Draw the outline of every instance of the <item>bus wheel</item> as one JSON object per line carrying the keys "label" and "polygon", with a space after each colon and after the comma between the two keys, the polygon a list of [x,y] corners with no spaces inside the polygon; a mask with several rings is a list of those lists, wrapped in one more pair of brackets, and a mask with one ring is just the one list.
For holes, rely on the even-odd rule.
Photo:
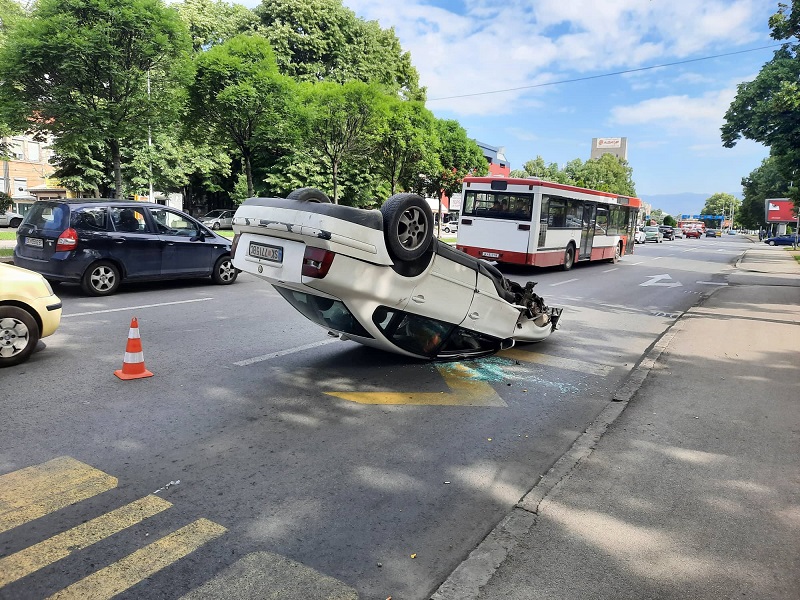
{"label": "bus wheel", "polygon": [[330,198],[325,193],[318,189],[311,187],[297,188],[289,194],[288,193],[287,199],[297,200],[305,202],[327,203],[331,203]]}
{"label": "bus wheel", "polygon": [[575,254],[575,247],[571,244],[567,246],[564,257],[564,262],[562,265],[562,270],[568,271],[572,268],[574,264]]}
{"label": "bus wheel", "polygon": [[434,221],[432,211],[426,200],[417,194],[407,193],[401,193],[390,197],[381,207],[385,240],[390,254],[393,258],[402,261],[413,261],[424,255],[431,245],[433,237]]}
{"label": "bus wheel", "polygon": [[622,244],[621,242],[616,245],[615,250],[614,256],[608,260],[610,263],[615,264],[618,262],[621,257],[622,251]]}

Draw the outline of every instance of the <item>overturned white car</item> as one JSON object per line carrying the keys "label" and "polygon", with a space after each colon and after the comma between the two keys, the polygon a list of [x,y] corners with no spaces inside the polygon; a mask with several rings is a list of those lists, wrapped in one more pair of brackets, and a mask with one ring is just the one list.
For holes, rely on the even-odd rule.
{"label": "overturned white car", "polygon": [[433,237],[434,218],[425,199],[415,194],[398,194],[388,199],[378,211],[331,204],[325,194],[313,188],[300,188],[284,198],[249,198],[237,210],[233,220],[234,232],[233,263],[236,268],[266,280],[302,314],[340,338],[416,358],[450,360],[480,356],[513,346],[515,342],[537,342],[547,338],[557,325],[562,309],[548,308],[533,290],[534,282],[523,287],[505,278],[493,265],[463,253]]}

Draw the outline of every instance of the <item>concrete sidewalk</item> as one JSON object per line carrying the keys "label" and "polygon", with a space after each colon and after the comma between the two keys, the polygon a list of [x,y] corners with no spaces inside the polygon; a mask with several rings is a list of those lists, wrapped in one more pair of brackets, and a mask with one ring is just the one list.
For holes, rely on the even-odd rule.
{"label": "concrete sidewalk", "polygon": [[573,447],[456,570],[432,597],[437,600],[452,599],[724,599],[800,599],[800,266],[785,249],[755,244],[736,265],[724,286],[680,318],[656,344],[632,374],[628,384]]}

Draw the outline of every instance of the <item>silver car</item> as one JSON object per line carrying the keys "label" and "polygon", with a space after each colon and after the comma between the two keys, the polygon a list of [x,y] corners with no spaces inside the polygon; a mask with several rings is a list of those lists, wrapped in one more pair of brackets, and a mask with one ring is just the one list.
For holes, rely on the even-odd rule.
{"label": "silver car", "polygon": [[214,230],[225,229],[232,229],[232,221],[235,210],[216,209],[208,213],[201,218],[201,222],[206,226]]}
{"label": "silver car", "polygon": [[23,215],[9,210],[4,212],[0,212],[0,227],[10,227],[17,228],[21,223],[23,219]]}

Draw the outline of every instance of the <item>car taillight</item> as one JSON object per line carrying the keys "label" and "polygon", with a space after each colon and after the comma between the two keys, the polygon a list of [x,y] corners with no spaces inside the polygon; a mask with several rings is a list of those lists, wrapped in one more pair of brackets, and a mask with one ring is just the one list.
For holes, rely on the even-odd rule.
{"label": "car taillight", "polygon": [[76,250],[78,244],[78,235],[76,230],[72,228],[68,228],[59,235],[55,250],[55,252]]}
{"label": "car taillight", "polygon": [[236,233],[233,238],[231,249],[231,258],[233,259],[235,256],[235,254],[241,234],[240,233]]}
{"label": "car taillight", "polygon": [[302,270],[302,276],[322,279],[327,275],[335,255],[335,253],[331,251],[319,248],[311,247],[306,247],[303,259]]}

